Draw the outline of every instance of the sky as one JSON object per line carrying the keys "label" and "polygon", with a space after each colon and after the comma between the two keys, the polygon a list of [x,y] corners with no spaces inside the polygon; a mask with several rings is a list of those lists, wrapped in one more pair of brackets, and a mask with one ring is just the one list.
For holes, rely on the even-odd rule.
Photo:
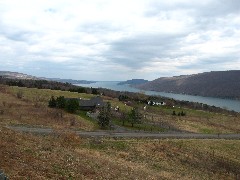
{"label": "sky", "polygon": [[240,0],[127,0],[10,0],[0,0],[0,71],[8,71],[19,72],[40,77],[57,78],[68,78],[82,80],[100,80],[111,81],[141,78],[151,80],[161,77],[182,75],[213,71],[240,70]]}

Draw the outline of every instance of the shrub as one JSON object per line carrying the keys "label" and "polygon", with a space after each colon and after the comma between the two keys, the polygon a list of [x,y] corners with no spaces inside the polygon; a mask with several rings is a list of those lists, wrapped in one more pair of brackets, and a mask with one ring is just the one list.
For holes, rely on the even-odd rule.
{"label": "shrub", "polygon": [[17,93],[17,98],[21,99],[23,96],[23,92],[19,90]]}
{"label": "shrub", "polygon": [[57,103],[55,98],[54,97],[53,95],[49,101],[49,105],[48,106],[52,108],[55,107],[56,107]]}
{"label": "shrub", "polygon": [[70,99],[66,101],[66,107],[65,107],[68,112],[73,113],[74,113],[78,110],[79,106],[79,101],[76,99]]}
{"label": "shrub", "polygon": [[63,97],[65,96],[59,96],[58,98],[57,96],[56,103],[56,107],[58,108],[62,108],[60,109],[65,108],[66,102],[65,98]]}

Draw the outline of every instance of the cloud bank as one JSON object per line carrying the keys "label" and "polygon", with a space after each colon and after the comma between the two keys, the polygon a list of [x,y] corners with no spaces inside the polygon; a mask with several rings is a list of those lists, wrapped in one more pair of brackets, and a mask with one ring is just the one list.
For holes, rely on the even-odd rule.
{"label": "cloud bank", "polygon": [[22,72],[38,76],[93,80],[123,80],[135,78],[155,79],[159,77],[204,72],[208,71],[240,69],[240,1],[232,0],[205,0],[201,1],[179,0],[168,1],[160,0],[123,0],[119,1],[103,0],[69,0],[24,0],[20,1],[8,0],[0,0],[0,70],[6,70]]}

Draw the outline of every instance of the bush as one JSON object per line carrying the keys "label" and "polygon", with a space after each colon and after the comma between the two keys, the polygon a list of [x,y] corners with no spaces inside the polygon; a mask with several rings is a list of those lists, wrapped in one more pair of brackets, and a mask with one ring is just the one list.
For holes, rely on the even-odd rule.
{"label": "bush", "polygon": [[17,94],[17,98],[21,99],[23,96],[23,92],[22,91],[18,91]]}
{"label": "bush", "polygon": [[66,102],[65,98],[63,97],[65,96],[59,96],[58,98],[57,96],[56,103],[56,107],[61,109],[65,108]]}
{"label": "bush", "polygon": [[66,107],[65,107],[68,112],[73,113],[74,113],[78,110],[79,106],[79,101],[76,99],[70,99],[66,101]]}
{"label": "bush", "polygon": [[92,94],[96,94],[95,95],[99,94],[96,88],[91,88],[92,92]]}
{"label": "bush", "polygon": [[55,98],[54,97],[53,95],[49,101],[49,105],[48,106],[52,108],[56,107],[57,103]]}
{"label": "bush", "polygon": [[133,128],[134,124],[138,124],[141,123],[142,117],[142,113],[141,115],[138,109],[138,108],[134,108],[130,111],[128,120],[131,124]]}
{"label": "bush", "polygon": [[99,124],[102,128],[107,127],[110,125],[111,111],[111,104],[109,103],[108,102],[107,106],[102,107],[98,116],[98,122]]}

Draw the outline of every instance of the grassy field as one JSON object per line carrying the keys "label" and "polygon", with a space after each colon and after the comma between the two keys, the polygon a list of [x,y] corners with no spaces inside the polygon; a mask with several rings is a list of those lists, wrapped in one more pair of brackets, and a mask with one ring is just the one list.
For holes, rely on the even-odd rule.
{"label": "grassy field", "polygon": [[[80,116],[72,114],[66,113],[65,111],[58,109],[52,109],[47,107],[48,101],[52,95],[55,96],[78,97],[90,97],[86,94],[80,94],[61,91],[42,90],[36,89],[23,88],[13,87],[1,86],[0,99],[0,125],[22,125],[34,127],[50,127],[56,129],[67,129],[65,128],[88,130],[94,130],[96,127],[96,125],[90,121],[88,121]],[[18,98],[17,95],[20,91],[23,96],[22,98]],[[74,124],[74,126],[71,125]]]}
{"label": "grassy field", "polygon": [[[69,129],[94,130],[98,128],[95,123],[82,114],[81,116],[67,113],[63,111],[55,109],[51,109],[47,107],[47,102],[52,95],[57,96],[89,98],[93,95],[73,93],[60,91],[43,90],[2,86],[0,85],[0,167],[11,179],[235,179],[240,178],[240,141],[236,140],[168,140],[132,139],[128,140],[118,139],[91,139],[81,138],[66,130]],[[147,116],[146,121],[158,123],[166,123],[177,128],[194,132],[200,132],[211,133],[217,130],[221,132],[237,132],[239,129],[239,117],[211,113],[192,110],[184,109],[187,115],[180,117],[171,115],[173,109],[150,107],[147,111]],[[46,136],[21,133],[10,130],[5,127],[8,125],[21,125],[35,127],[50,127],[55,129],[58,133]],[[104,97],[119,106],[124,108],[123,104],[115,99]],[[17,97],[19,93],[23,95],[22,99]]]}
{"label": "grassy field", "polygon": [[17,133],[1,127],[0,143],[1,165],[1,169],[12,179],[235,179],[239,173],[240,165],[239,151],[240,145],[240,141],[210,140],[138,140],[134,139],[130,140],[102,139],[82,139],[74,134],[68,133],[63,133],[62,135],[44,136],[36,136],[28,134]]}
{"label": "grassy field", "polygon": [[[165,126],[170,126],[171,128],[186,131],[198,133],[205,133],[209,134],[214,133],[240,133],[240,115],[234,116],[227,114],[221,114],[217,113],[198,110],[194,110],[190,109],[176,107],[172,108],[166,107],[165,106],[155,107],[148,106],[148,108],[146,112],[145,111],[146,117],[147,115],[146,121],[151,122],[157,124],[165,124]],[[176,115],[174,116],[172,115],[173,111],[175,111],[177,115],[178,113],[183,111],[187,115],[185,116],[180,116]]]}
{"label": "grassy field", "polygon": [[[133,129],[139,130],[138,129],[151,131],[152,130],[158,131],[169,130],[169,129],[193,132],[198,133],[205,133],[209,134],[214,133],[240,133],[240,116],[233,116],[226,114],[221,114],[210,112],[197,110],[178,108],[180,107],[171,108],[163,106],[158,107],[148,106],[146,111],[143,111],[143,104],[138,104],[139,108],[145,116],[143,124],[134,125],[136,126]],[[64,112],[58,112],[61,110],[51,109],[47,108],[48,101],[51,96],[60,96],[82,98],[88,99],[94,96],[91,94],[79,93],[75,93],[66,91],[44,90],[29,88],[10,87],[8,90],[8,94],[13,96],[10,98],[16,97],[19,92],[23,94],[23,98],[19,99],[15,98],[15,100],[12,99],[10,105],[15,106],[19,105],[16,103],[24,104],[24,102],[26,106],[33,105],[31,110],[29,112],[28,118],[23,119],[23,117],[20,112],[24,111],[23,109],[20,111],[13,111],[18,118],[10,121],[16,124],[16,119],[22,118],[21,123],[24,123],[25,119],[27,125],[28,124],[41,125],[46,126],[47,124],[51,126],[56,126],[61,127],[61,124],[56,125],[55,121],[49,120],[49,118],[55,119],[60,114],[64,114],[63,122],[70,121],[74,121],[79,122],[86,123],[86,121],[78,121],[78,119],[86,119],[86,117],[70,115]],[[130,111],[131,107],[125,105],[117,99],[107,97],[103,97],[105,101],[109,101],[113,107],[119,107],[121,111],[126,113]],[[37,118],[43,117],[38,115],[38,113],[42,113],[45,112],[45,116],[46,123],[36,123]],[[85,124],[86,128],[90,129],[97,129],[96,124],[89,122]],[[172,114],[174,110],[177,113],[182,112],[186,113],[186,116],[173,116]],[[84,129],[84,128],[76,125],[75,128]],[[132,127],[126,123],[126,124],[127,129]],[[121,122],[115,122],[119,125],[121,125]],[[30,118],[30,122],[26,120]],[[66,126],[66,122],[65,124],[64,129]]]}

